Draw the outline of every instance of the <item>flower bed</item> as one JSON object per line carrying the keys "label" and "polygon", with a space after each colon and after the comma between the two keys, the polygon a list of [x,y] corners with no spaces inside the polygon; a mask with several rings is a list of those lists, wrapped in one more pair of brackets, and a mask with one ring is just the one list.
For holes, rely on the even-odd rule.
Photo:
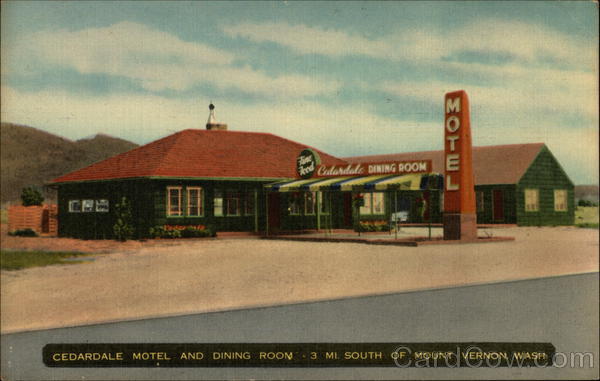
{"label": "flower bed", "polygon": [[390,226],[388,222],[384,220],[374,220],[372,221],[360,221],[358,227],[359,231],[364,232],[373,232],[388,231],[390,230]]}
{"label": "flower bed", "polygon": [[150,236],[153,238],[193,238],[212,237],[216,236],[216,232],[209,228],[203,225],[163,225],[150,228]]}

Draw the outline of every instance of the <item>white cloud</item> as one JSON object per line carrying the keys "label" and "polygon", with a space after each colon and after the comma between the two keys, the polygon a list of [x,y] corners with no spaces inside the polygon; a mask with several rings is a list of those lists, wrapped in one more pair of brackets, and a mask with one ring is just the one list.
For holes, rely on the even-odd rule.
{"label": "white cloud", "polygon": [[459,58],[466,53],[477,53],[486,57],[499,57],[524,65],[554,62],[561,65],[566,64],[586,70],[595,70],[597,53],[596,41],[581,41],[544,26],[511,21],[490,19],[477,21],[451,30],[437,30],[428,25],[418,29],[397,30],[378,38],[368,38],[342,30],[328,29],[300,24],[292,25],[283,22],[271,23],[245,23],[223,27],[224,32],[231,37],[240,37],[255,42],[272,42],[289,48],[300,54],[319,54],[334,57],[359,55],[385,59],[407,61],[439,61],[445,57]]}
{"label": "white cloud", "polygon": [[[296,100],[249,105],[232,102],[217,102],[217,120],[228,123],[231,130],[268,132],[318,148],[336,156],[344,156],[442,149],[443,123],[427,123],[411,120],[398,120],[381,116],[368,106],[360,104],[335,106]],[[126,94],[103,96],[83,97],[63,92],[21,92],[8,87],[2,87],[1,119],[33,126],[73,139],[77,139],[100,132],[143,143],[188,128],[204,128],[208,112],[198,101],[170,99],[152,95],[138,95]],[[535,142],[546,142],[575,183],[598,183],[598,131],[596,126],[589,128],[576,128],[547,122],[531,125],[525,120],[516,117],[511,125],[493,124],[473,127],[474,145],[484,145]]]}
{"label": "white cloud", "polygon": [[388,49],[387,43],[383,41],[372,40],[342,31],[317,27],[311,27],[304,25],[292,25],[281,22],[256,24],[246,23],[242,24],[225,26],[223,29],[226,34],[232,37],[242,37],[255,42],[261,42],[268,41],[289,47],[301,54],[320,54],[336,57],[352,55],[364,55],[378,57],[385,56]]}
{"label": "white cloud", "polygon": [[248,67],[239,68],[232,65],[237,58],[233,53],[197,42],[184,41],[174,35],[150,28],[144,25],[130,22],[122,22],[108,27],[100,28],[91,28],[78,31],[59,30],[38,32],[21,38],[15,44],[3,49],[2,60],[4,74],[15,71],[25,74],[32,69],[30,63],[34,62],[46,66],[50,65],[71,68],[83,74],[104,74],[132,79],[149,91],[170,90],[184,90],[201,83],[210,83],[224,89],[236,89],[251,94],[259,94],[273,97],[284,96],[302,97],[335,92],[341,85],[336,81],[298,75],[284,75],[273,77]]}
{"label": "white cloud", "polygon": [[397,96],[409,97],[428,102],[439,103],[446,92],[462,89],[468,92],[472,105],[489,112],[512,114],[521,118],[534,115],[545,115],[549,117],[554,117],[558,114],[569,115],[580,115],[592,120],[597,120],[598,114],[598,88],[597,75],[593,73],[575,72],[547,69],[533,70],[516,67],[508,67],[508,73],[498,85],[471,85],[468,76],[464,82],[426,81],[422,82],[410,81],[387,81],[373,86],[379,90]]}

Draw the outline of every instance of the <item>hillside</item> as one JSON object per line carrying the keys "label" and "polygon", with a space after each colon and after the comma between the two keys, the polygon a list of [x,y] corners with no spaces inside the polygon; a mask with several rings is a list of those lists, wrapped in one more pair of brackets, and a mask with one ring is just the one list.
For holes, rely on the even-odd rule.
{"label": "hillside", "polygon": [[[28,186],[36,186],[41,188],[45,182],[64,174],[136,147],[137,145],[125,140],[105,135],[99,134],[92,138],[73,141],[31,127],[2,122],[0,126],[0,200],[3,206],[6,202],[16,202],[20,200],[21,188]],[[56,198],[52,191],[45,191],[45,196],[49,199]]]}

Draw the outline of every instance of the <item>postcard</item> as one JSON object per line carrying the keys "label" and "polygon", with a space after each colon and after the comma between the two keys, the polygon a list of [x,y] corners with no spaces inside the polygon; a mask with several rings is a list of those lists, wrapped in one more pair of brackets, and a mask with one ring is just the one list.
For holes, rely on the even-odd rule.
{"label": "postcard", "polygon": [[201,2],[29,2],[2,2],[1,187],[1,367],[3,380],[311,379],[598,379],[598,7],[596,2],[503,1]]}

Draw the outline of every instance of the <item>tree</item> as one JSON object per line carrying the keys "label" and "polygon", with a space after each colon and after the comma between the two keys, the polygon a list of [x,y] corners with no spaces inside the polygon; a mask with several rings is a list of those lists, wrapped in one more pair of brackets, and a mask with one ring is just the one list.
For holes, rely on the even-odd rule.
{"label": "tree", "polygon": [[114,234],[117,240],[124,242],[133,237],[134,229],[132,225],[132,215],[130,202],[128,201],[126,197],[122,197],[121,201],[115,205],[116,217],[117,219],[113,229]]}
{"label": "tree", "polygon": [[22,189],[21,198],[23,206],[39,206],[43,204],[44,198],[40,192],[36,188],[32,187],[27,187]]}

